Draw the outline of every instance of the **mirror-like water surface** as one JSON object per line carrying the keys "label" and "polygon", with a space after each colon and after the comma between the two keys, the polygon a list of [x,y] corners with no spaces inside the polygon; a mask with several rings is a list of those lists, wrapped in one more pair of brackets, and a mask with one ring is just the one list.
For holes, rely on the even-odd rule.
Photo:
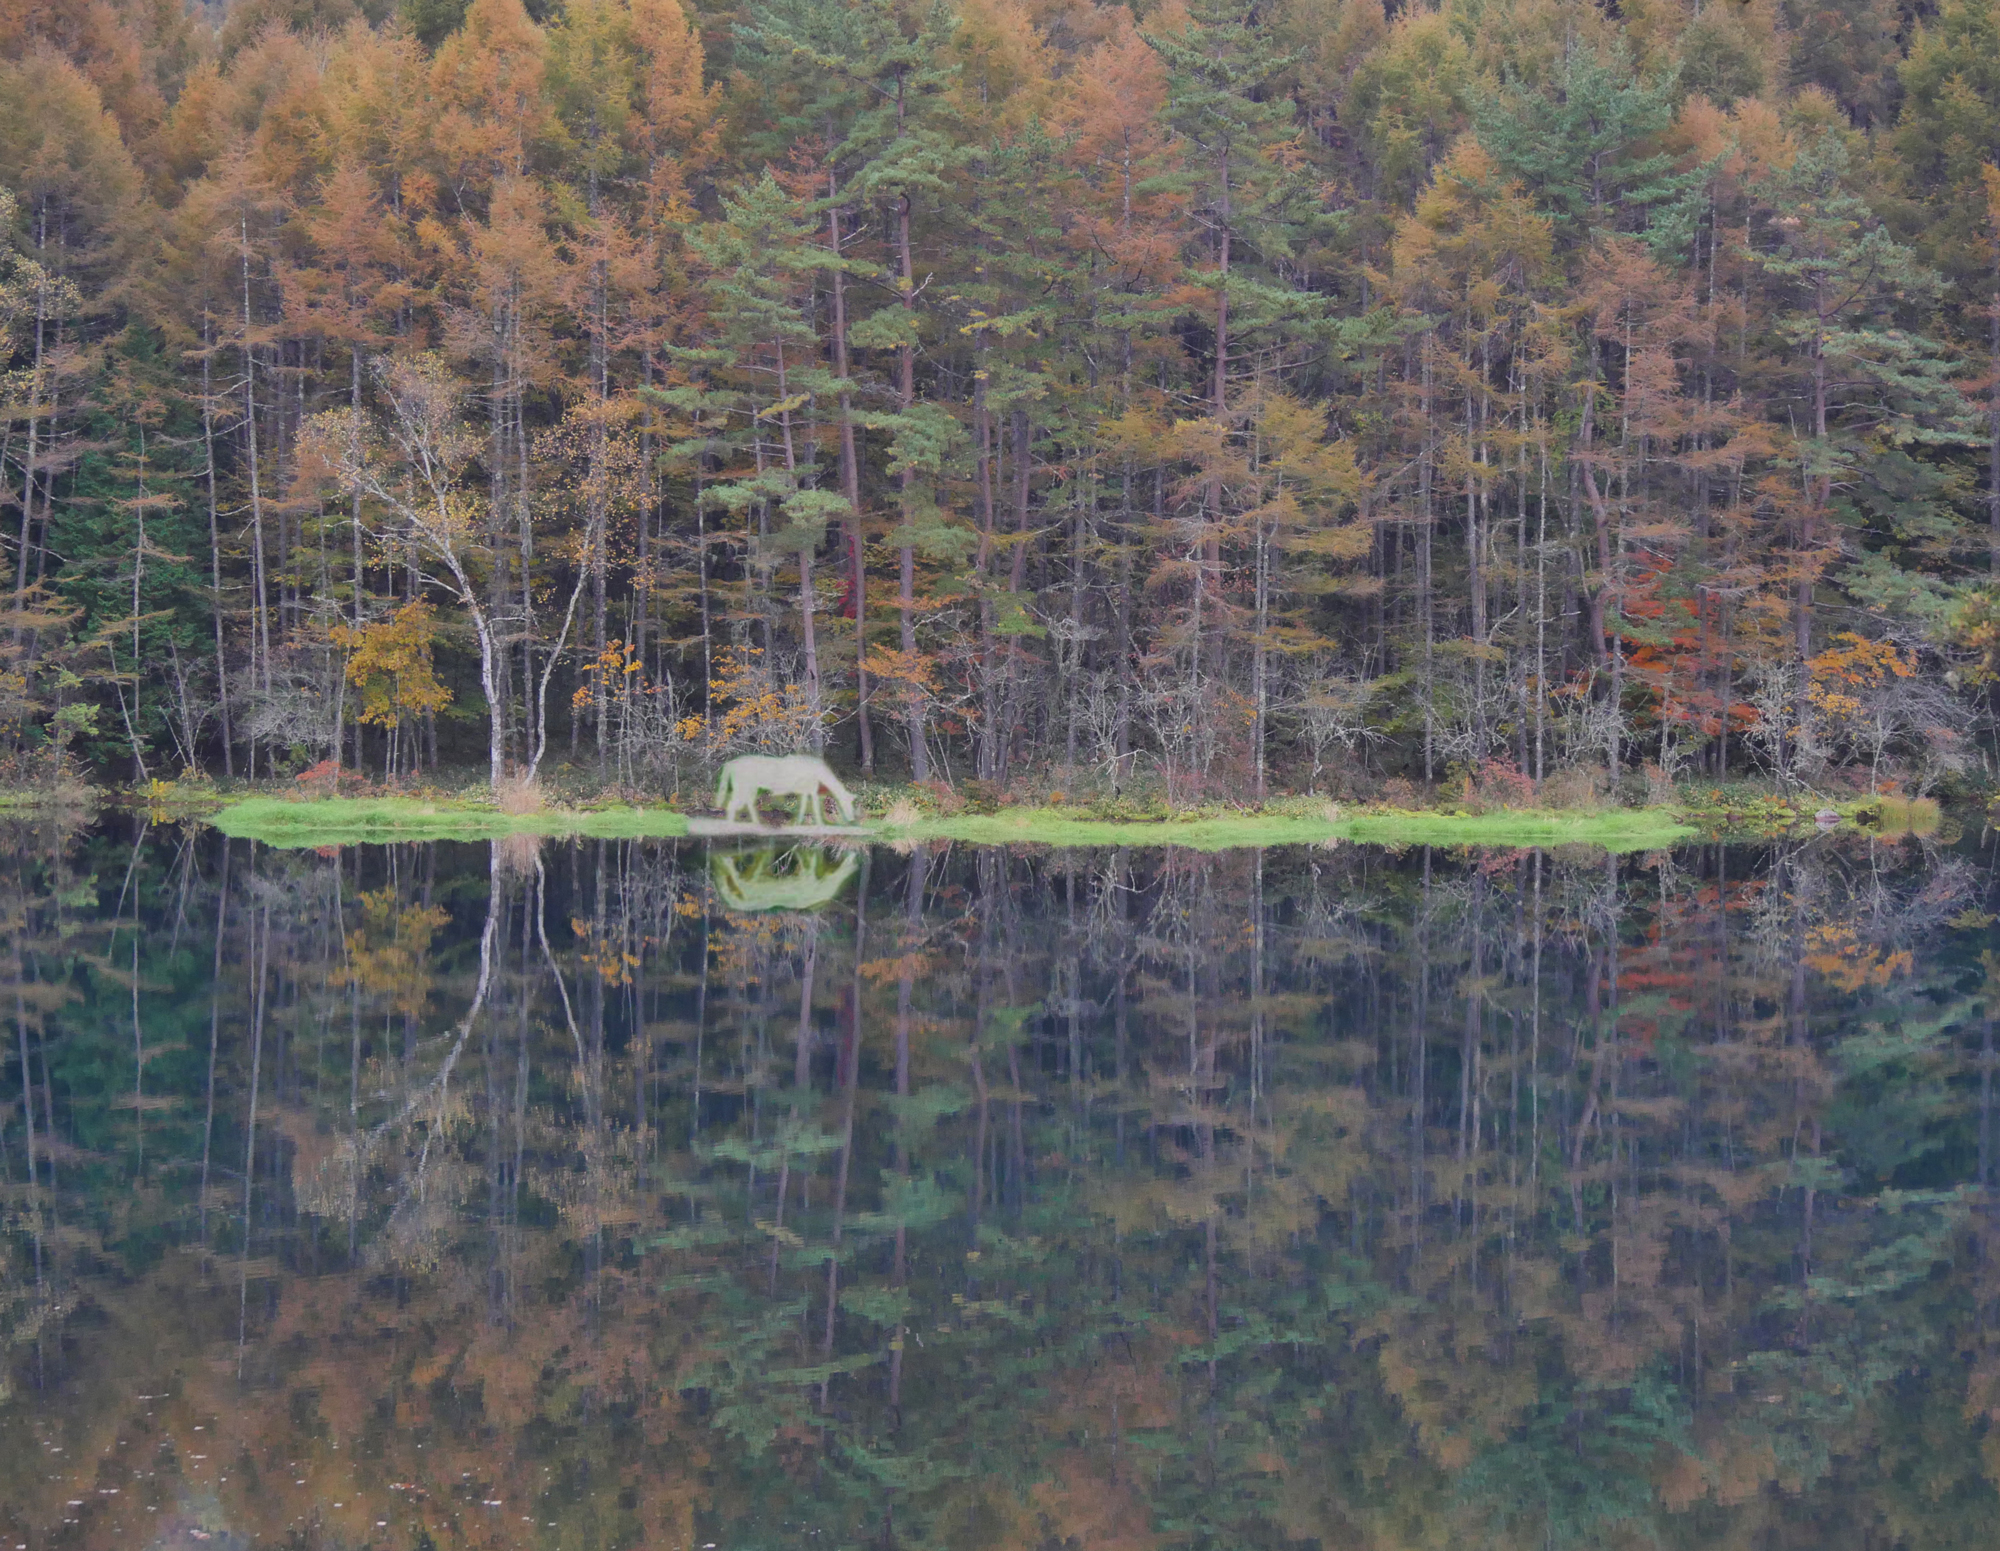
{"label": "mirror-like water surface", "polygon": [[838,851],[605,842],[271,850],[193,830],[6,831],[0,1097],[0,1546],[1169,1548],[1986,1545],[2000,1511],[2000,1227],[1992,1214],[1996,902],[1990,844],[1839,839],[1610,859],[1599,853]]}

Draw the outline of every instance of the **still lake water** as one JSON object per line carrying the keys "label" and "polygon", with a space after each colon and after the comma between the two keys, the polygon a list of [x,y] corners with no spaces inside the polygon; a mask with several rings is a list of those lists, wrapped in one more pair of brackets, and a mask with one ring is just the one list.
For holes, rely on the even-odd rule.
{"label": "still lake water", "polygon": [[930,849],[766,852],[658,842],[447,844],[278,852],[193,827],[1,830],[0,1547],[751,1548],[1972,1547],[2000,1534],[2000,1226],[1993,1210],[1996,845],[1990,833],[1884,843],[1853,836],[1650,854],[1293,848],[1222,853]]}

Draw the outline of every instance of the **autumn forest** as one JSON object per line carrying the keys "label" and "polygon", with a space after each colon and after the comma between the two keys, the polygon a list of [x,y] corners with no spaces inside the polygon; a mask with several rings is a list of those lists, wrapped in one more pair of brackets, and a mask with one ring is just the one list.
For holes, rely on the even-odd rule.
{"label": "autumn forest", "polygon": [[[0,0],[0,1525],[0,1551],[827,1551],[1961,1550],[2000,1522],[2000,1219],[1995,1214],[2000,815],[1966,803],[2000,787],[2000,0]],[[835,838],[681,832],[729,757],[817,752],[887,828]],[[1612,846],[1421,832],[1536,804],[1535,825],[1636,821]],[[452,808],[485,827],[371,835],[339,813]],[[1772,825],[1699,826],[1704,798],[1776,811]],[[978,832],[1067,806],[1068,838]],[[298,827],[229,828],[260,802]]]}
{"label": "autumn forest", "polygon": [[1433,10],[1348,0],[1126,5],[1077,0],[470,1],[245,0],[213,14],[168,0],[14,0],[0,19],[0,316],[7,358],[0,460],[5,756],[21,781],[63,765],[118,783],[350,770],[376,781],[457,769],[494,782],[577,768],[629,790],[746,749],[811,748],[881,779],[1155,786],[1173,801],[1429,785],[1478,771],[1509,780],[1891,782],[1950,795],[1991,772],[2000,622],[2000,13],[1991,2],[1454,0]]}

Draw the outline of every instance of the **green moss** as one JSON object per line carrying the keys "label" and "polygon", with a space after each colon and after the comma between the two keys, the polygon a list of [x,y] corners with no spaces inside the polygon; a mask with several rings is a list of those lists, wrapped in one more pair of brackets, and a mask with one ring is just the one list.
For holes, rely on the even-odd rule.
{"label": "green moss", "polygon": [[[1173,846],[1205,851],[1343,840],[1389,845],[1516,847],[1588,844],[1616,851],[1659,849],[1689,838],[1696,831],[1665,808],[1582,813],[1524,811],[1461,816],[1424,812],[1364,811],[1334,819],[1307,814],[1206,814],[1155,822],[1079,819],[1045,807],[929,819],[905,826],[877,825],[876,832],[887,841],[947,839],[976,844],[1031,844],[1061,847],[1118,846]],[[667,809],[614,806],[590,810],[559,808],[511,816],[474,800],[399,797],[298,800],[251,796],[225,805],[213,820],[226,834],[286,847],[449,839],[473,841],[515,834],[608,838],[671,838],[686,835],[686,817]]]}
{"label": "green moss", "polygon": [[592,810],[552,809],[512,816],[471,800],[398,797],[296,800],[268,797],[250,797],[227,803],[212,821],[226,834],[285,848],[429,840],[483,840],[512,834],[579,835],[595,838],[677,837],[687,833],[684,815],[664,809],[617,806]]}

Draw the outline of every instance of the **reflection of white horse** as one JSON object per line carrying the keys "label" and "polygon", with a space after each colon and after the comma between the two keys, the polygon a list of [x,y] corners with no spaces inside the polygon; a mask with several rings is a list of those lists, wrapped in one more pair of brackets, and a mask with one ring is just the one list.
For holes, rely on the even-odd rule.
{"label": "reflection of white horse", "polygon": [[850,851],[837,857],[816,846],[800,846],[781,852],[769,847],[745,855],[718,851],[710,859],[710,874],[725,909],[741,913],[773,911],[805,913],[833,901],[859,868],[858,854]]}
{"label": "reflection of white horse", "polygon": [[714,804],[723,810],[726,821],[758,822],[757,803],[761,795],[798,798],[795,824],[812,823],[825,824],[823,793],[831,793],[844,822],[852,823],[855,816],[855,798],[820,758],[804,754],[778,757],[747,755],[729,761],[720,772]]}

